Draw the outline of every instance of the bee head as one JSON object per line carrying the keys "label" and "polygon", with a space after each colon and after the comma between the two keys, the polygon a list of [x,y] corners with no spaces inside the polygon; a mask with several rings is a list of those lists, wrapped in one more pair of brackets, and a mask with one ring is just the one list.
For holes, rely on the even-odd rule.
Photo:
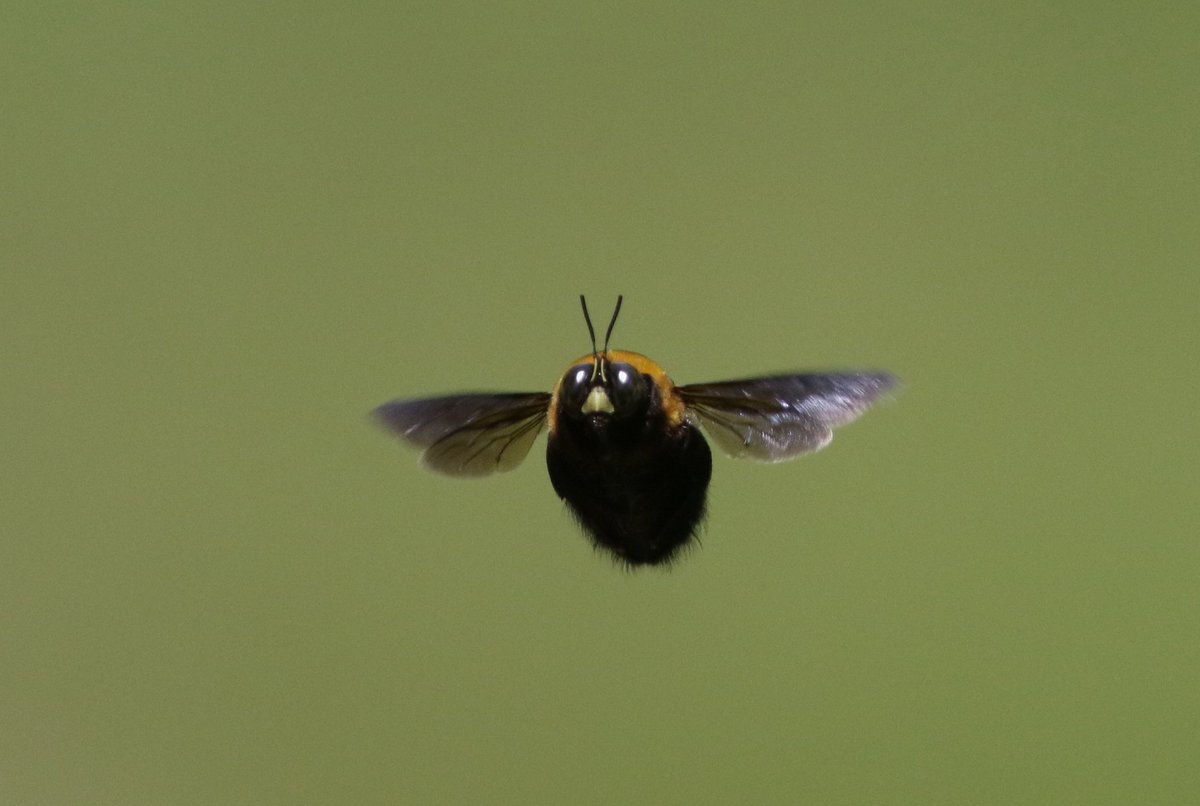
{"label": "bee head", "polygon": [[588,419],[598,426],[610,420],[618,420],[644,415],[651,402],[654,390],[653,380],[629,363],[611,360],[605,353],[577,363],[567,370],[560,382],[558,403],[560,412],[572,419]]}

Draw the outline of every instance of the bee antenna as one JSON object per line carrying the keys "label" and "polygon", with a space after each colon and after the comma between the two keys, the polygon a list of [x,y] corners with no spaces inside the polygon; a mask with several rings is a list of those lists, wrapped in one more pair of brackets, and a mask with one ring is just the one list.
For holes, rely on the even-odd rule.
{"label": "bee antenna", "polygon": [[593,356],[596,356],[596,342],[594,329],[589,314],[584,295],[580,294],[580,300],[583,313],[588,330],[593,350]]}
{"label": "bee antenna", "polygon": [[620,311],[623,299],[623,295],[618,295],[618,297],[615,308],[606,333],[604,343],[604,351],[607,355],[608,349],[609,339]]}

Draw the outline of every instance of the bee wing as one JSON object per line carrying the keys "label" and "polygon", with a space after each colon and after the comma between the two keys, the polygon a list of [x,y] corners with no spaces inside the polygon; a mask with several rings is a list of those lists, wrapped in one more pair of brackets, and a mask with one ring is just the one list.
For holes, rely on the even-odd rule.
{"label": "bee wing", "polygon": [[546,419],[550,395],[540,392],[505,394],[465,394],[389,402],[374,410],[375,418],[410,444],[423,449],[422,462],[429,469],[453,476],[482,476],[513,469],[523,460]]}
{"label": "bee wing", "polygon": [[884,372],[853,372],[849,373],[817,373],[769,376],[724,382],[689,385],[677,388],[684,401],[719,447],[731,456],[766,462],[778,462],[820,449],[831,441],[833,428],[855,420],[884,392],[895,384],[895,378]]}

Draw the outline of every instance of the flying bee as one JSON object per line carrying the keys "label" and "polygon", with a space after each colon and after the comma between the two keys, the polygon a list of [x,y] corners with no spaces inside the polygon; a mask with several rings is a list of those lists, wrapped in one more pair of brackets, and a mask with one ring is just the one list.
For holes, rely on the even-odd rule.
{"label": "flying bee", "polygon": [[643,355],[607,347],[624,298],[619,295],[600,351],[584,298],[580,300],[593,351],[573,361],[549,393],[476,393],[393,401],[375,409],[377,420],[423,451],[422,462],[427,468],[447,475],[473,477],[511,470],[523,460],[544,424],[548,429],[547,465],[553,489],[567,504],[592,542],[631,566],[668,563],[695,536],[704,515],[713,462],[700,425],[727,455],[764,462],[780,462],[820,449],[831,441],[833,428],[857,419],[895,380],[885,372],[849,372],[782,374],[729,381],[676,386],[660,365]]}

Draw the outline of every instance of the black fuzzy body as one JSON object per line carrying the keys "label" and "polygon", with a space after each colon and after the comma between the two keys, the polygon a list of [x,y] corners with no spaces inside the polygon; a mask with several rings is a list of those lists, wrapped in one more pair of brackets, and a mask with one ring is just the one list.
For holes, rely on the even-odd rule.
{"label": "black fuzzy body", "polygon": [[615,416],[602,414],[584,415],[565,407],[559,409],[557,426],[548,438],[547,459],[549,474],[556,493],[565,500],[592,541],[630,565],[665,564],[694,537],[705,513],[707,490],[711,475],[711,452],[701,433],[686,420],[673,427],[653,390],[638,411]]}

